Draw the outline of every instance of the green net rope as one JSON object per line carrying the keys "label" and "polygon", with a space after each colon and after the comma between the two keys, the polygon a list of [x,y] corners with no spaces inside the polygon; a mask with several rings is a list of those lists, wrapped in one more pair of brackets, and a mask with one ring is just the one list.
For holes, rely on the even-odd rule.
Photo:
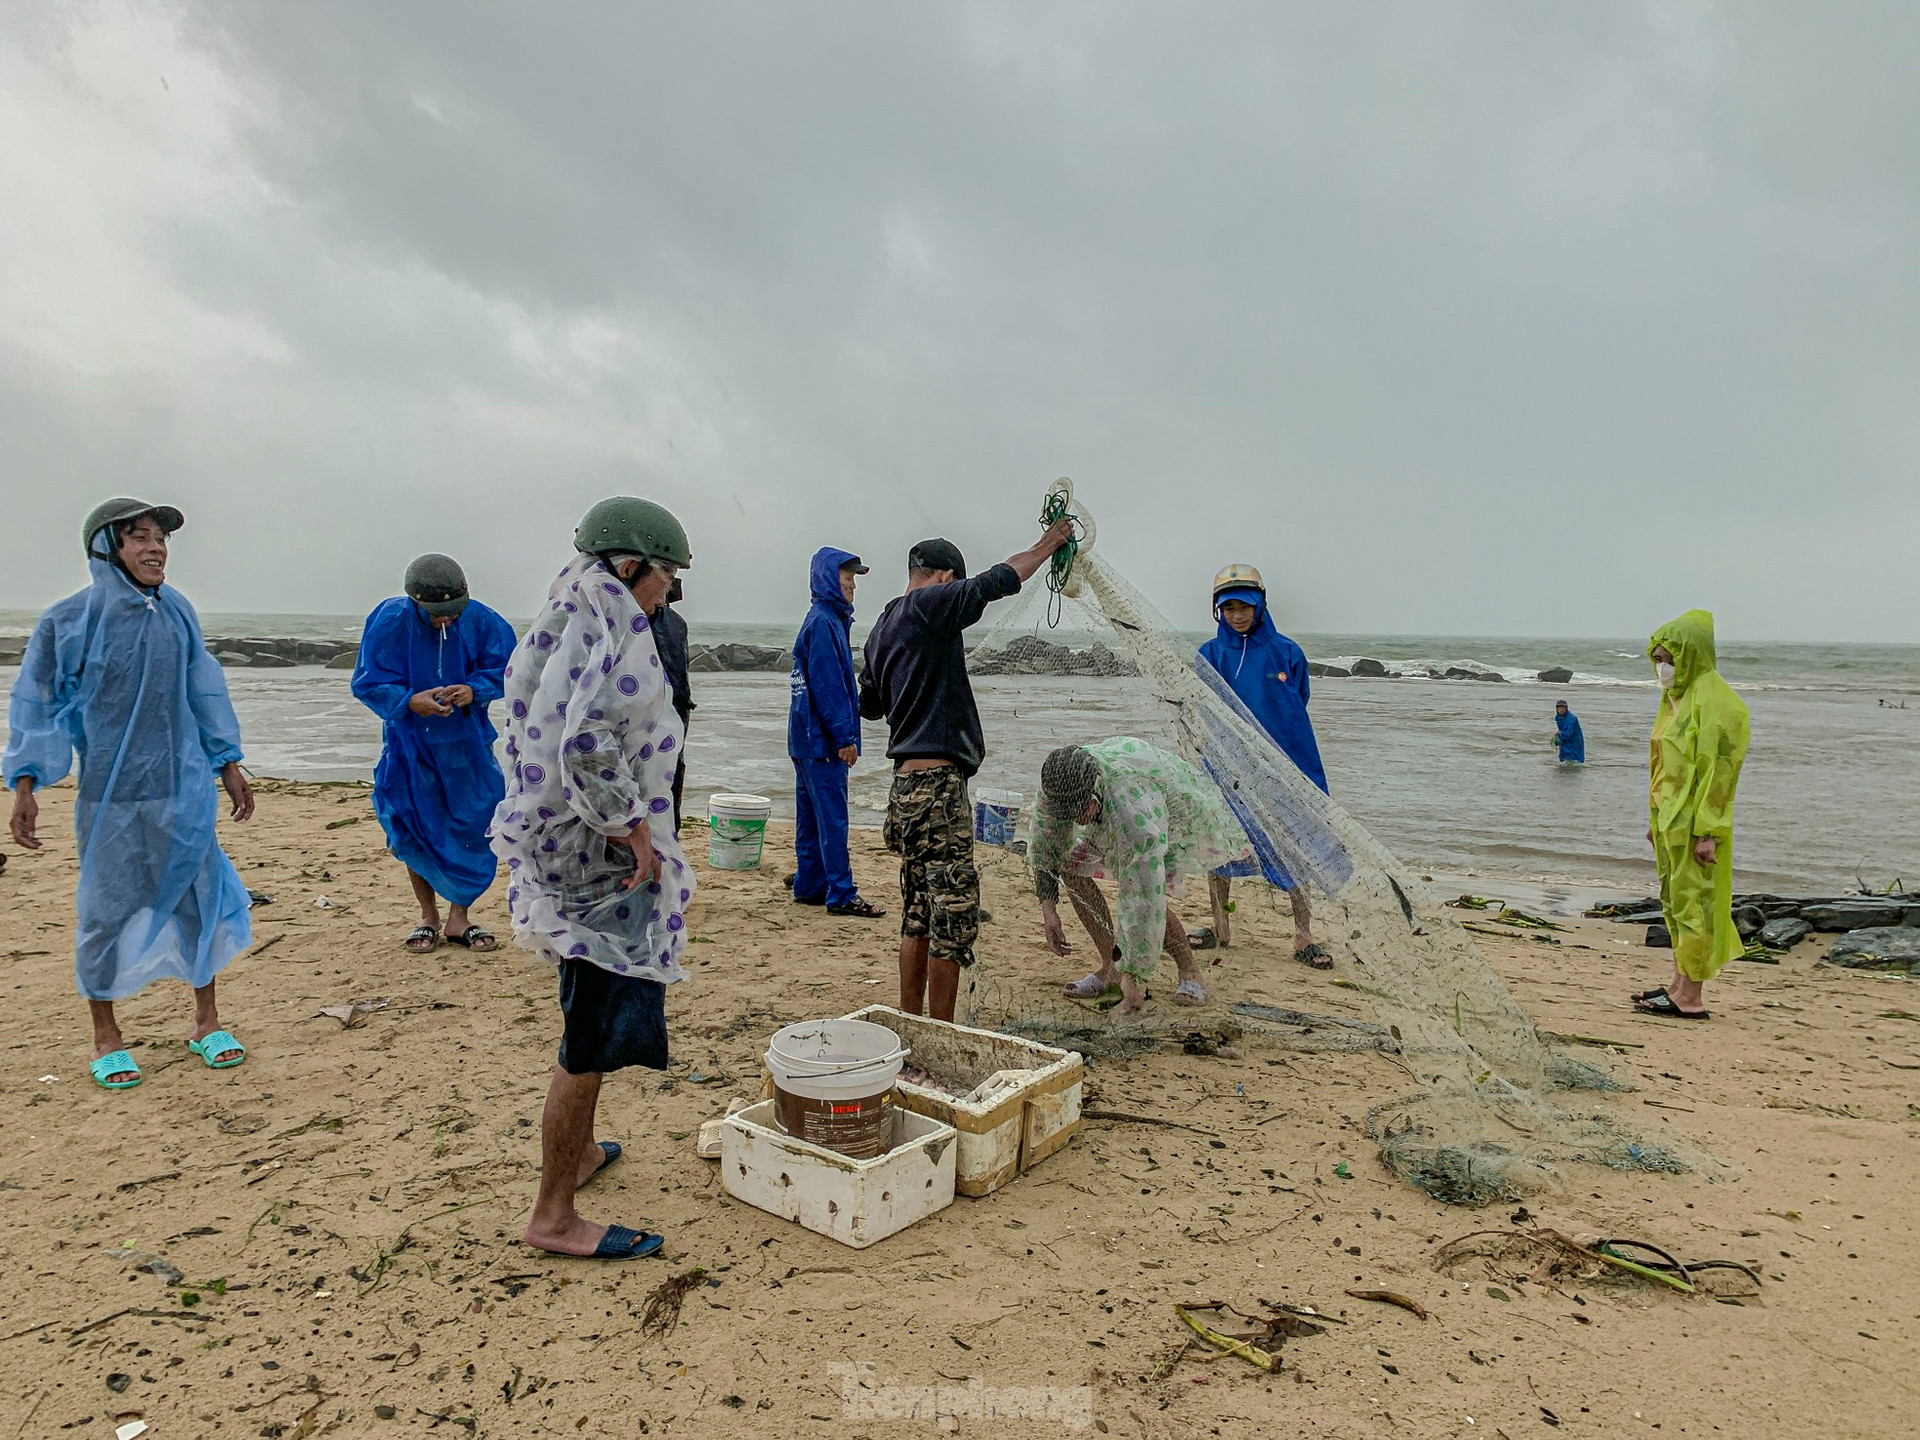
{"label": "green net rope", "polygon": [[[1057,628],[1061,616],[1063,596],[1070,581],[1079,550],[1079,540],[1076,535],[1051,556],[1046,578],[1049,595],[1047,616],[1049,628]],[[1068,495],[1056,490],[1047,495],[1040,518],[1041,526],[1049,528],[1063,519],[1078,520],[1070,511]]]}

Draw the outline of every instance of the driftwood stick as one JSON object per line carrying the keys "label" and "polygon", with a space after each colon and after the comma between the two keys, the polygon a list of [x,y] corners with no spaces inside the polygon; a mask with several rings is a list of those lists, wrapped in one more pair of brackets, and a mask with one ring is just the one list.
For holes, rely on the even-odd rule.
{"label": "driftwood stick", "polygon": [[1091,1109],[1083,1108],[1080,1112],[1081,1118],[1126,1123],[1134,1123],[1181,1129],[1212,1138],[1213,1132],[1172,1120],[1120,1111],[1105,1109]]}
{"label": "driftwood stick", "polygon": [[1423,1320],[1428,1319],[1428,1311],[1421,1305],[1409,1297],[1390,1290],[1350,1288],[1344,1293],[1353,1298],[1389,1304],[1403,1309]]}

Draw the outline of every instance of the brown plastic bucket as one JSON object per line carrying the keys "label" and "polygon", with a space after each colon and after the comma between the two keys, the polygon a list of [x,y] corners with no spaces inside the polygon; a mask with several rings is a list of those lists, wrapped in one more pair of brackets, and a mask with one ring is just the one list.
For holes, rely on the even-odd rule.
{"label": "brown plastic bucket", "polygon": [[775,1119],[787,1134],[856,1159],[874,1159],[892,1148],[893,1086],[907,1051],[893,1031],[875,1023],[843,1018],[798,1022],[774,1034],[765,1057],[776,1100]]}
{"label": "brown plastic bucket", "polygon": [[856,1159],[875,1159],[892,1148],[894,1110],[892,1088],[873,1096],[827,1100],[795,1095],[775,1085],[775,1117],[781,1129],[791,1136]]}

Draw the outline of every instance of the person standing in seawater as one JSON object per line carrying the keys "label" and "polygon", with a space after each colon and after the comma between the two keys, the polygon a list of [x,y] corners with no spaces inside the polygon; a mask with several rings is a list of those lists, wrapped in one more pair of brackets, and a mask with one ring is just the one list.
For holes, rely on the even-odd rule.
{"label": "person standing in seawater", "polygon": [[113,1007],[162,979],[181,979],[195,991],[189,1049],[213,1069],[238,1067],[247,1050],[219,1020],[214,979],[251,943],[250,896],[216,838],[217,776],[237,822],[251,818],[255,799],[242,769],[239,727],[219,665],[206,650],[194,606],[165,581],[171,535],[185,523],[179,509],[120,498],[95,507],[81,529],[92,585],[52,606],[37,623],[11,693],[8,742],[0,770],[15,797],[9,829],[24,849],[39,850],[37,789],[62,781],[80,757],[74,824],[79,856],[75,980],[92,1013],[92,1078],[109,1091],[133,1088],[143,1077],[125,1044]]}
{"label": "person standing in seawater", "polygon": [[683,527],[665,508],[640,498],[614,497],[591,508],[575,531],[576,555],[553,582],[546,603],[506,667],[508,784],[492,826],[493,848],[509,867],[508,905],[517,944],[557,966],[563,1031],[544,1112],[541,1183],[524,1239],[552,1253],[617,1260],[654,1254],[662,1236],[586,1220],[576,1210],[575,1191],[622,1155],[619,1143],[594,1139],[602,1075],[634,1065],[663,1070],[669,1064],[664,987],[687,977],[679,959],[687,940],[685,913],[696,887],[673,827],[672,783],[684,734],[649,621],[692,556]]}
{"label": "person standing in seawater", "polygon": [[1584,736],[1579,720],[1571,711],[1565,700],[1556,701],[1555,712],[1555,742],[1558,752],[1558,758],[1561,763],[1585,764]]}
{"label": "person standing in seawater", "polygon": [[1667,985],[1631,996],[1638,1012],[1671,1018],[1708,1020],[1702,986],[1745,949],[1731,914],[1734,797],[1749,743],[1749,709],[1717,671],[1713,618],[1706,610],[1692,610],[1654,632],[1647,649],[1663,691],[1651,736],[1648,839],[1655,851],[1663,913],[1674,956],[1674,975]]}
{"label": "person standing in seawater", "polygon": [[487,828],[504,791],[504,781],[493,751],[495,732],[488,709],[502,694],[503,672],[516,640],[511,626],[492,609],[470,598],[463,570],[448,556],[427,553],[407,566],[403,594],[380,602],[365,622],[352,682],[353,693],[383,721],[383,751],[374,776],[373,803],[393,855],[403,863],[420,910],[420,923],[403,942],[415,954],[433,951],[441,934],[438,898],[447,900],[445,939],[480,952],[496,948],[496,937],[470,920],[469,909],[493,883],[498,863],[487,841]]}

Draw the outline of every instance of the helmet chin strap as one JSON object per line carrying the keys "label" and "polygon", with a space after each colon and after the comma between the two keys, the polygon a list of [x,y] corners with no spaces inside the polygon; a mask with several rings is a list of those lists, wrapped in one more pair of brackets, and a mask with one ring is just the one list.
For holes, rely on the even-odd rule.
{"label": "helmet chin strap", "polygon": [[125,562],[121,554],[116,524],[111,522],[101,527],[95,536],[95,543],[104,535],[106,541],[107,551],[89,550],[94,557],[105,560],[121,573],[132,586],[144,592],[158,587],[146,585],[135,576]]}

